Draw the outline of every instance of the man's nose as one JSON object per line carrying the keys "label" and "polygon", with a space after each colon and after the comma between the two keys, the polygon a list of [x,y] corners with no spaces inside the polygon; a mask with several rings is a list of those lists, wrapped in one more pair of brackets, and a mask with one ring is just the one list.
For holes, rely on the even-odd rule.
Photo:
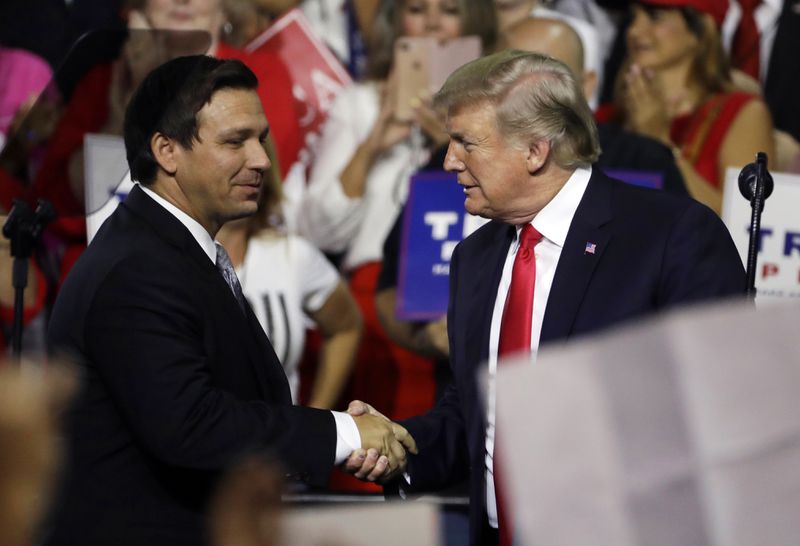
{"label": "man's nose", "polygon": [[272,164],[267,152],[265,145],[257,139],[248,149],[248,167],[255,170],[266,171]]}
{"label": "man's nose", "polygon": [[458,172],[464,169],[464,163],[458,158],[452,142],[448,146],[448,148],[444,160],[443,166],[446,171],[451,172]]}

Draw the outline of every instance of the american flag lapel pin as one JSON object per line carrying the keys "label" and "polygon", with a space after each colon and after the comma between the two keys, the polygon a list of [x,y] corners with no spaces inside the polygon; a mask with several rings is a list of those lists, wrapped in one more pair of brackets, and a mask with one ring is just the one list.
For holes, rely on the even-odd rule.
{"label": "american flag lapel pin", "polygon": [[596,244],[591,242],[587,242],[585,246],[584,254],[590,254],[594,255],[596,251]]}

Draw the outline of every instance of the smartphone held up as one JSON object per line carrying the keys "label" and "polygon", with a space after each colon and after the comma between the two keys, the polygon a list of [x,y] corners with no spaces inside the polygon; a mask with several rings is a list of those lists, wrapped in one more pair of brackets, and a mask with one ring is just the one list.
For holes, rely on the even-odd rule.
{"label": "smartphone held up", "polygon": [[440,43],[437,39],[428,37],[402,37],[395,42],[394,67],[398,84],[396,95],[395,118],[400,121],[410,121],[413,117],[413,101],[422,95],[435,93],[441,87],[452,72],[464,64],[479,57],[481,53],[481,42],[478,36],[466,36]]}

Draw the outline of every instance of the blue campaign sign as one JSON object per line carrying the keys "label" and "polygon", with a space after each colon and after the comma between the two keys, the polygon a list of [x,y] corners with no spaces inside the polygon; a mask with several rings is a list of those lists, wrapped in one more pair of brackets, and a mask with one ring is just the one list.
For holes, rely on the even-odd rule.
{"label": "blue campaign sign", "polygon": [[440,171],[430,171],[416,174],[411,179],[409,194],[402,229],[398,278],[397,318],[404,320],[425,320],[438,319],[446,313],[448,300],[448,281],[450,258],[457,243],[485,223],[485,219],[469,215],[464,209],[464,192],[458,184],[456,174]]}

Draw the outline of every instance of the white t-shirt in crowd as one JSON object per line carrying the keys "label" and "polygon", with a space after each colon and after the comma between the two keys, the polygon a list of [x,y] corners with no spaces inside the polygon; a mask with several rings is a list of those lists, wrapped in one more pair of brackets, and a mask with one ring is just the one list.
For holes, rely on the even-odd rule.
{"label": "white t-shirt in crowd", "polygon": [[250,239],[244,260],[237,272],[244,294],[270,340],[275,351],[283,366],[290,384],[293,402],[297,403],[299,384],[298,367],[305,343],[305,334],[309,321],[307,313],[318,311],[323,305],[340,281],[339,274],[322,253],[305,239],[295,235],[287,235],[266,231]]}

